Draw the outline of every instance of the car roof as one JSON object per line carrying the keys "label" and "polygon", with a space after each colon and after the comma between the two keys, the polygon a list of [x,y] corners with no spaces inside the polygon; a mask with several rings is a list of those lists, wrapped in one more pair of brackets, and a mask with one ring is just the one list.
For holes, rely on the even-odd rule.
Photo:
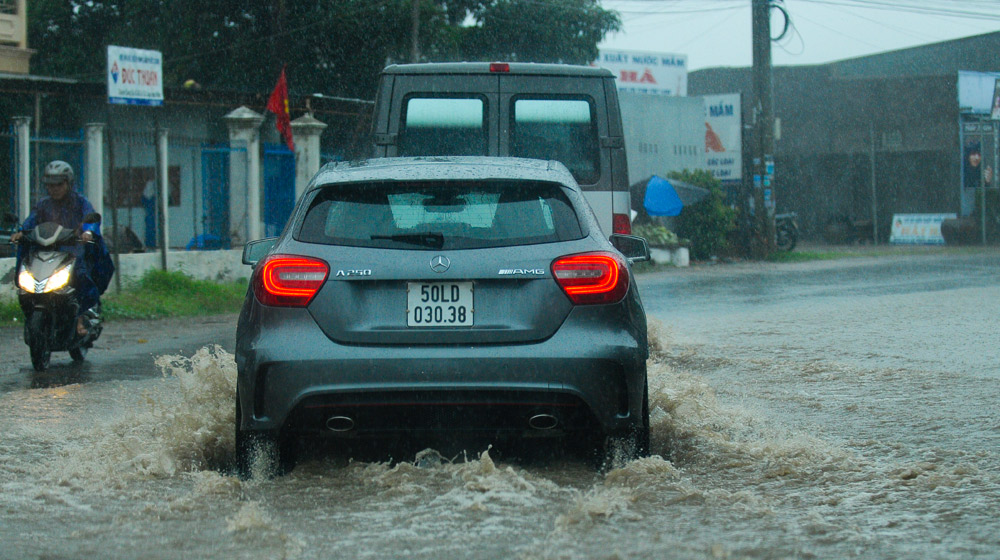
{"label": "car roof", "polygon": [[521,75],[585,76],[608,77],[614,76],[609,69],[596,67],[559,64],[529,63],[505,63],[509,68],[509,72],[493,72],[489,69],[493,63],[483,62],[453,62],[451,63],[424,63],[391,65],[383,69],[383,74],[485,74],[500,75],[504,74]]}
{"label": "car roof", "polygon": [[561,162],[509,157],[462,156],[426,156],[422,157],[400,157],[378,158],[357,161],[330,163],[322,168],[313,179],[311,189],[333,183],[379,181],[464,180],[488,179],[525,180],[554,182],[579,191],[579,187],[569,171]]}

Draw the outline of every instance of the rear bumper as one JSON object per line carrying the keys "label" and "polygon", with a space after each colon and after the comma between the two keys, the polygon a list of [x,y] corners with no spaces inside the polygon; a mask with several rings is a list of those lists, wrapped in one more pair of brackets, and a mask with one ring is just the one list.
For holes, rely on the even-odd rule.
{"label": "rear bumper", "polygon": [[[606,324],[570,318],[553,337],[537,343],[482,346],[360,346],[336,344],[311,322],[295,315],[302,310],[260,308],[251,328],[242,322],[237,342],[238,385],[243,415],[238,421],[245,430],[280,430],[337,436],[365,436],[387,431],[418,430],[503,433],[540,432],[527,426],[530,417],[543,413],[557,418],[556,429],[540,430],[551,434],[598,430],[613,434],[632,429],[640,416],[645,378],[645,347],[628,331],[609,331]],[[335,417],[351,419],[351,430],[328,430],[327,421]]]}

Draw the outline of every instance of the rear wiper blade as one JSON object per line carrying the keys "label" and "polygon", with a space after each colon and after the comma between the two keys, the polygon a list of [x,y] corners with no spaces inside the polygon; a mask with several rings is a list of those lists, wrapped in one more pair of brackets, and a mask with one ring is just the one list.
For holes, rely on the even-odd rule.
{"label": "rear wiper blade", "polygon": [[422,245],[434,248],[442,248],[445,236],[441,233],[435,232],[426,232],[424,233],[401,234],[391,235],[370,235],[371,240],[384,239],[418,245]]}

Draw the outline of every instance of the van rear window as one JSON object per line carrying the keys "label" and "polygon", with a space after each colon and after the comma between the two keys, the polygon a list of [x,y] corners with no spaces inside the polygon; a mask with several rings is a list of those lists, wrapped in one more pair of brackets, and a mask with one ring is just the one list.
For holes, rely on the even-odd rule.
{"label": "van rear window", "polygon": [[486,104],[483,98],[425,97],[412,96],[406,99],[399,146],[399,155],[408,156],[488,155],[487,130],[485,116]]}
{"label": "van rear window", "polygon": [[599,143],[592,102],[588,99],[551,99],[528,98],[522,96],[513,99],[511,135],[511,155],[518,157],[558,160],[566,166],[580,185],[596,184],[600,178]]}
{"label": "van rear window", "polygon": [[478,181],[425,181],[406,183],[356,183],[333,185],[324,188],[312,202],[296,239],[306,242],[361,247],[430,250],[499,247],[564,241],[583,237],[583,231],[570,202],[559,185],[547,182],[482,180]]}

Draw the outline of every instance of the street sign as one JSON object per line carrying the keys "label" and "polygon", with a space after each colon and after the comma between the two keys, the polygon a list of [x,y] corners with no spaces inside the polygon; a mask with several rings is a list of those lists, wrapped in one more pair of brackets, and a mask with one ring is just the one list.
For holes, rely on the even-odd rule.
{"label": "street sign", "polygon": [[625,92],[679,96],[687,96],[687,56],[682,54],[614,50],[616,51],[600,51],[598,60],[593,65],[606,68],[616,75],[616,86],[619,91]]}
{"label": "street sign", "polygon": [[742,180],[742,137],[741,94],[708,95],[703,97],[705,114],[705,168],[712,172],[714,177],[724,182],[738,182]]}
{"label": "street sign", "polygon": [[162,55],[159,51],[108,45],[107,50],[107,82],[109,103],[117,104],[159,106],[163,104]]}

